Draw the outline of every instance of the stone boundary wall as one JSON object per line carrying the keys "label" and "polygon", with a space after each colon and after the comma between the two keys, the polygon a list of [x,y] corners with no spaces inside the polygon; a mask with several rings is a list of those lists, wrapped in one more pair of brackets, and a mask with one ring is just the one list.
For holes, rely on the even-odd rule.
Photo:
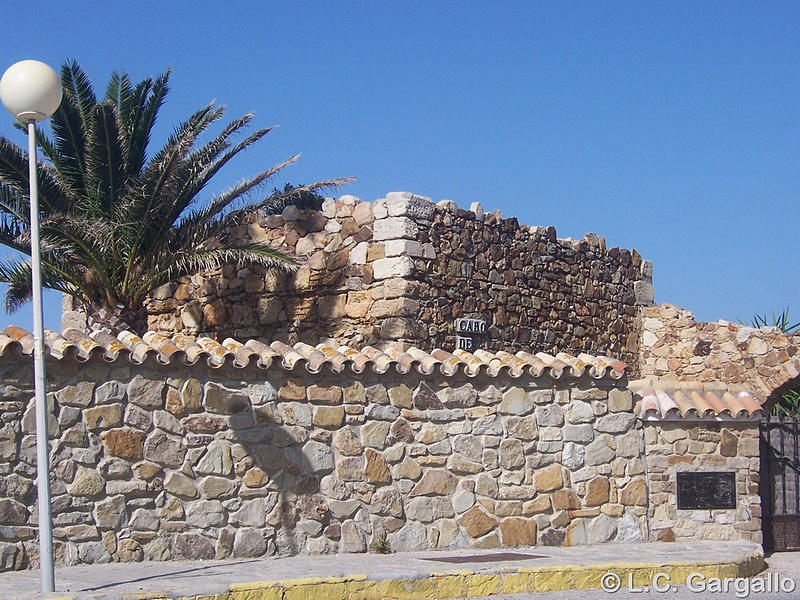
{"label": "stone boundary wall", "polygon": [[[646,421],[644,430],[649,498],[648,515],[650,541],[677,541],[694,539],[715,540],[747,539],[762,544],[761,507],[759,493],[759,439],[758,422],[734,421],[715,423],[702,421],[660,422]],[[677,476],[678,471],[731,471],[735,473],[737,505],[735,509],[683,510],[677,509]]]}
{"label": "stone boundary wall", "polygon": [[[321,212],[301,212],[291,206],[278,216],[253,215],[232,233],[236,238],[268,242],[299,257],[302,263],[293,275],[229,267],[184,278],[155,292],[149,306],[149,328],[170,335],[177,333],[223,339],[227,337],[316,344],[330,337],[342,344],[358,347],[396,343],[452,351],[455,347],[454,319],[465,317],[485,320],[489,333],[475,346],[491,351],[529,349],[610,355],[636,366],[639,338],[638,307],[653,302],[652,265],[635,251],[606,247],[604,238],[589,233],[582,240],[558,239],[554,227],[530,227],[496,213],[486,213],[476,202],[468,212],[447,199],[438,203],[402,191],[373,202],[362,202],[351,195],[325,201]],[[66,305],[62,326],[85,327],[85,317]]]}
{"label": "stone boundary wall", "polygon": [[691,312],[669,304],[643,307],[640,349],[639,375],[644,381],[653,376],[663,382],[667,379],[704,382],[711,381],[746,387],[761,402],[771,401],[797,383],[800,372],[800,334],[785,334],[777,328],[769,327],[757,329],[743,325],[721,321],[710,323],[695,321]]}
{"label": "stone boundary wall", "polygon": [[[632,397],[623,380],[582,378],[426,376],[366,371],[360,375],[231,367],[136,365],[93,358],[89,362],[51,361],[48,366],[54,527],[57,564],[180,559],[201,559],[365,551],[385,532],[393,550],[574,544],[648,539],[647,498],[642,427],[632,411]],[[34,412],[30,361],[5,357],[0,366],[0,566],[5,570],[37,565]]]}

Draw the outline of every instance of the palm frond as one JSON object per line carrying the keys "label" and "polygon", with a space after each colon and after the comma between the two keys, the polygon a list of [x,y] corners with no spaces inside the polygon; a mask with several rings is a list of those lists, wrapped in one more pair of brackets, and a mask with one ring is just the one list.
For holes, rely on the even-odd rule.
{"label": "palm frond", "polygon": [[86,211],[105,216],[109,215],[115,202],[126,182],[124,155],[120,137],[121,133],[116,111],[112,103],[106,101],[96,106],[92,113],[91,128],[89,132],[87,153],[89,180]]}
{"label": "palm frond", "polygon": [[82,130],[87,132],[91,125],[91,114],[97,102],[91,83],[87,75],[80,66],[74,59],[62,66],[61,73],[61,80],[65,95],[69,96],[74,102],[83,123]]}
{"label": "palm frond", "polygon": [[[271,178],[298,159],[298,154],[201,202],[200,195],[228,162],[264,137],[272,127],[244,133],[254,118],[250,113],[227,122],[208,142],[200,139],[223,116],[225,108],[210,102],[177,126],[159,151],[148,157],[149,138],[169,88],[170,71],[134,84],[127,73],[113,73],[101,101],[97,100],[87,75],[74,60],[62,66],[63,102],[50,121],[51,136],[36,128],[36,139],[45,159],[39,164],[39,186],[43,285],[75,296],[89,308],[122,308],[122,314],[142,315],[143,303],[155,287],[181,276],[229,265],[292,269],[295,259],[265,244],[238,242],[230,232],[253,211],[278,212],[289,204],[315,208],[322,202],[316,191],[341,186],[352,179],[333,179],[305,186],[287,186],[254,200]],[[28,159],[22,148],[0,136],[0,244],[30,254]],[[6,308],[13,311],[30,298],[30,265],[22,259],[0,262],[0,282],[7,282]]]}

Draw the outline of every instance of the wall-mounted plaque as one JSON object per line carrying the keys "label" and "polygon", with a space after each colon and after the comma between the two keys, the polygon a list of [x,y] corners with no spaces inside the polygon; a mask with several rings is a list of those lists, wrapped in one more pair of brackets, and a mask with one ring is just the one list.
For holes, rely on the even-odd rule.
{"label": "wall-mounted plaque", "polygon": [[461,350],[472,351],[477,348],[476,341],[470,336],[479,335],[485,335],[487,332],[487,326],[485,321],[477,319],[465,318],[460,318],[455,320],[456,340],[456,348]]}
{"label": "wall-mounted plaque", "polygon": [[736,485],[734,472],[677,472],[677,509],[719,509],[736,508]]}
{"label": "wall-mounted plaque", "polygon": [[485,334],[487,330],[486,322],[482,320],[465,318],[460,318],[455,320],[455,327],[457,335],[464,335]]}
{"label": "wall-mounted plaque", "polygon": [[456,336],[456,348],[462,350],[471,351],[476,348],[473,339],[470,337]]}

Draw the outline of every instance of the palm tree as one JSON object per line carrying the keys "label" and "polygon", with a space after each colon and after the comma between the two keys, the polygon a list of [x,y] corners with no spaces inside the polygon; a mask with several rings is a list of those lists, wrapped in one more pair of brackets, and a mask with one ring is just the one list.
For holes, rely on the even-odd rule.
{"label": "palm tree", "polygon": [[[153,126],[168,91],[169,72],[134,84],[126,73],[113,73],[104,98],[97,100],[87,75],[74,60],[62,66],[63,101],[51,120],[52,139],[37,130],[37,142],[44,157],[39,167],[39,182],[43,286],[74,296],[93,316],[115,315],[115,320],[140,333],[146,326],[145,298],[156,288],[187,274],[231,264],[290,269],[294,259],[264,244],[236,242],[227,232],[255,209],[280,209],[288,203],[318,198],[316,191],[345,184],[350,178],[334,179],[297,187],[288,186],[257,201],[251,198],[280,170],[299,159],[298,154],[200,203],[197,196],[225,163],[262,138],[273,128],[257,129],[236,143],[232,138],[251,124],[252,114],[230,121],[215,138],[201,145],[199,136],[223,116],[224,107],[208,104],[177,126],[164,147],[150,157],[147,151]],[[0,136],[0,243],[30,256],[27,154],[12,142]],[[4,301],[7,312],[14,311],[32,297],[30,262],[10,258],[0,263],[0,281],[9,285]]]}

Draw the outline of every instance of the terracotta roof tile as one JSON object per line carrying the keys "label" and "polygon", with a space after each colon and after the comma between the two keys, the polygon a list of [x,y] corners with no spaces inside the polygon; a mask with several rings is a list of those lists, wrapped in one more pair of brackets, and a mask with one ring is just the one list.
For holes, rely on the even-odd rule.
{"label": "terracotta roof tile", "polygon": [[[439,348],[427,352],[416,347],[379,349],[371,346],[357,349],[328,342],[313,346],[301,342],[293,346],[277,341],[268,344],[255,340],[243,342],[228,338],[221,343],[206,337],[196,339],[183,335],[168,337],[156,332],[146,332],[142,338],[130,332],[122,332],[116,337],[98,332],[88,335],[76,329],[67,329],[62,333],[45,331],[46,350],[53,359],[85,362],[94,358],[101,358],[107,362],[128,361],[137,365],[150,360],[165,365],[193,365],[201,361],[214,368],[230,365],[239,369],[252,364],[264,370],[277,365],[286,370],[304,370],[315,374],[326,368],[333,372],[349,371],[356,373],[369,369],[377,373],[392,371],[406,373],[415,371],[426,376],[437,371],[446,376],[453,376],[460,373],[472,378],[482,374],[490,377],[507,376],[516,378],[526,374],[534,377],[549,376],[555,378],[588,376],[595,379],[622,379],[627,368],[625,364],[611,357],[559,353],[555,356],[541,352],[534,354],[523,351],[517,353],[457,350],[451,353]],[[19,327],[10,326],[0,332],[0,357],[13,358],[32,354],[33,335]]]}
{"label": "terracotta roof tile", "polygon": [[758,419],[765,413],[761,405],[749,390],[730,388],[724,384],[716,382],[678,382],[672,381],[654,382],[633,381],[628,387],[633,390],[638,398],[638,413],[643,420],[670,420],[683,419],[706,420],[728,420],[732,419],[745,420]]}

